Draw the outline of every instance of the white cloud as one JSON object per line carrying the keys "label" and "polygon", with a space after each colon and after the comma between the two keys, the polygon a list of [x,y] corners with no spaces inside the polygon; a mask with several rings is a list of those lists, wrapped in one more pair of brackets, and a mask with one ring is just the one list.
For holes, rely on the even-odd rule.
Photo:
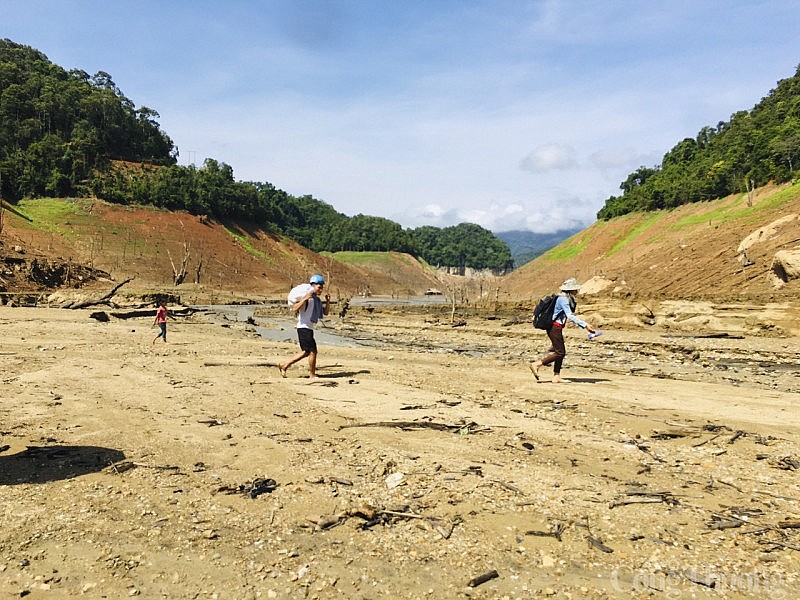
{"label": "white cloud", "polygon": [[521,160],[519,165],[522,170],[537,173],[550,171],[556,169],[564,169],[578,165],[574,148],[566,144],[554,143],[549,143],[536,148]]}

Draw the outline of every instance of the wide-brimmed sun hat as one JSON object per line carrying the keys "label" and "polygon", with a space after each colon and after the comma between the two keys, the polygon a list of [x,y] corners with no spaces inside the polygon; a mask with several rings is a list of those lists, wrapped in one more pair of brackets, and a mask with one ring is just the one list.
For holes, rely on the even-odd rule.
{"label": "wide-brimmed sun hat", "polygon": [[581,286],[575,278],[569,278],[563,282],[560,288],[561,291],[576,291],[580,290]]}

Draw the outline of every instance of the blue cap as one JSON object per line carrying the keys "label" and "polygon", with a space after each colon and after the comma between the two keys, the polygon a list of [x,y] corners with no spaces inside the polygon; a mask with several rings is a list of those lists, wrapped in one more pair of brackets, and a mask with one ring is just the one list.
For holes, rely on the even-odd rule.
{"label": "blue cap", "polygon": [[310,281],[311,284],[324,284],[325,282],[324,278],[320,275],[316,274],[311,276]]}

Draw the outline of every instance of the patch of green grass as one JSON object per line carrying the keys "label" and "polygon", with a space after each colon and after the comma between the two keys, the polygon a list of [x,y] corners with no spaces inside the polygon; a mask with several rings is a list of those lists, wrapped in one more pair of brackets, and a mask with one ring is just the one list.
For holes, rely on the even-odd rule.
{"label": "patch of green grass", "polygon": [[[745,202],[746,194],[742,194],[737,198],[732,201],[712,201],[709,205],[709,210],[698,214],[689,215],[675,223],[673,229],[678,230],[688,227],[709,223],[713,223],[720,224],[740,217],[749,211],[753,211],[754,207],[747,207]],[[695,203],[691,206],[698,206],[700,203]]]}
{"label": "patch of green grass", "polygon": [[82,203],[69,199],[44,198],[36,199],[23,199],[16,205],[16,209],[31,220],[25,222],[25,226],[38,230],[58,234],[70,239],[75,235],[72,225],[84,225],[89,214]]}
{"label": "patch of green grass", "polygon": [[650,228],[664,216],[659,212],[651,215],[642,220],[639,224],[631,228],[624,237],[616,242],[606,254],[607,257],[611,256],[622,249],[628,244]]}
{"label": "patch of green grass", "polygon": [[390,254],[387,252],[366,252],[344,251],[338,252],[328,254],[335,259],[346,264],[356,265],[371,264],[389,265],[390,261]]}
{"label": "patch of green grass", "polygon": [[588,236],[580,232],[542,255],[542,258],[554,261],[570,259],[582,253],[588,244]]}
{"label": "patch of green grass", "polygon": [[796,184],[769,196],[758,202],[753,208],[761,210],[769,210],[800,197],[800,184]]}
{"label": "patch of green grass", "polygon": [[39,198],[37,199],[24,199],[19,201],[17,205],[18,210],[32,219],[32,220],[50,223],[61,221],[73,215],[86,215],[87,211],[77,202],[69,199],[47,198]]}
{"label": "patch of green grass", "polygon": [[270,263],[274,262],[272,258],[264,252],[254,247],[251,242],[249,237],[238,231],[236,231],[226,226],[225,229],[242,247],[248,253]]}
{"label": "patch of green grass", "polygon": [[800,186],[792,186],[759,200],[752,206],[747,206],[747,193],[742,193],[732,201],[715,201],[710,203],[710,210],[704,213],[688,216],[675,224],[674,229],[678,230],[685,227],[707,224],[719,225],[734,220],[741,220],[745,222],[759,219],[760,212],[773,210],[797,198],[800,194]]}

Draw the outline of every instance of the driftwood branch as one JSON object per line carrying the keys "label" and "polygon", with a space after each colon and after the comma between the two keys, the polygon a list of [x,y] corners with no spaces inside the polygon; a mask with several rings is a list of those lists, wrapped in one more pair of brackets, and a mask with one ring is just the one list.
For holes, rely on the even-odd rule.
{"label": "driftwood branch", "polygon": [[486,582],[499,577],[499,574],[495,569],[484,574],[478,576],[472,579],[467,583],[468,587],[476,587]]}
{"label": "driftwood branch", "polygon": [[414,519],[419,520],[434,529],[445,539],[449,539],[456,525],[462,522],[460,518],[450,519],[428,516],[405,510],[381,509],[368,505],[361,506],[336,514],[322,515],[307,517],[306,521],[314,525],[315,530],[327,529],[344,523],[349,517],[361,518],[364,522],[358,525],[358,529],[365,530],[377,525],[386,525],[401,519]]}
{"label": "driftwood branch", "polygon": [[[795,551],[800,551],[800,546],[789,544],[782,542],[774,540],[759,540],[761,544],[767,545],[771,545],[777,547],[794,550]],[[767,552],[771,552],[774,548],[766,549]]]}
{"label": "driftwood branch", "polygon": [[541,537],[555,537],[560,543],[562,540],[562,535],[566,528],[564,524],[560,523],[556,523],[550,531],[532,530],[525,531],[525,535],[529,535]]}
{"label": "driftwood branch", "polygon": [[615,551],[603,543],[602,540],[591,535],[587,535],[587,540],[591,546],[605,553],[612,553]]}
{"label": "driftwood branch", "polygon": [[669,575],[674,575],[681,576],[693,583],[709,588],[715,588],[716,584],[716,580],[710,576],[705,576],[691,570],[679,571],[673,571],[669,570],[665,573]]}
{"label": "driftwood branch", "polygon": [[707,525],[711,529],[720,530],[737,528],[742,526],[748,521],[734,515],[722,515],[714,513],[711,520]]}
{"label": "driftwood branch", "polygon": [[270,362],[249,362],[217,361],[207,361],[203,363],[203,367],[218,366],[249,367],[272,367],[278,365],[274,361]]}
{"label": "driftwood branch", "polygon": [[777,528],[788,529],[800,529],[800,519],[787,519],[777,523]]}
{"label": "driftwood branch", "polygon": [[99,299],[70,302],[61,305],[60,308],[77,309],[102,304],[106,304],[116,293],[121,287],[133,280],[133,278],[128,278],[115,286],[112,290],[100,298]]}
{"label": "driftwood branch", "polygon": [[616,499],[610,504],[610,508],[632,504],[664,503],[677,506],[678,502],[671,493],[667,492],[631,491],[627,491],[624,497]]}
{"label": "driftwood branch", "polygon": [[168,248],[167,247],[167,252],[173,271],[173,282],[176,286],[183,283],[187,274],[187,266],[190,255],[190,246],[185,240],[183,244],[184,254],[182,260],[180,269],[176,268],[176,267]]}
{"label": "driftwood branch", "polygon": [[422,421],[385,421],[383,422],[377,422],[350,424],[339,426],[339,430],[347,428],[362,427],[392,427],[406,430],[421,429],[432,429],[442,431],[455,431],[461,433],[475,433],[481,431],[488,431],[489,427],[480,427],[474,422],[462,424],[450,424]]}

